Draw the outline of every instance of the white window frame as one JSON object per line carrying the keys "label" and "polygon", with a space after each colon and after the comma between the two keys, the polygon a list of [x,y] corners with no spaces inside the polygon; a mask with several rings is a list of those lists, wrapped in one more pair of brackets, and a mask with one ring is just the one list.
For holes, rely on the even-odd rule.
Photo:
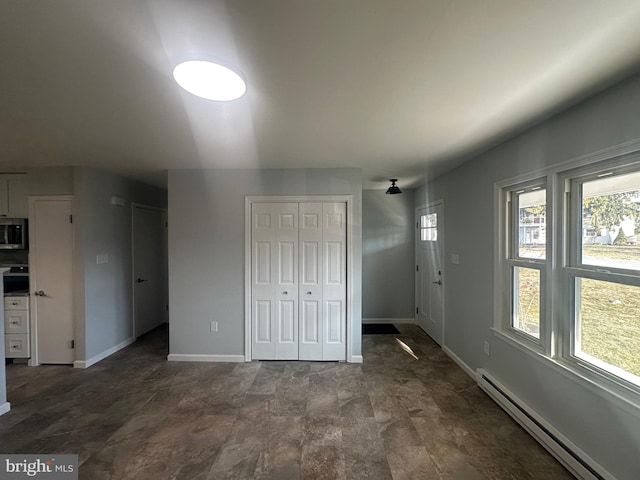
{"label": "white window frame", "polygon": [[[496,267],[495,296],[496,313],[494,323],[495,329],[516,342],[541,354],[550,354],[552,350],[551,345],[551,329],[549,325],[551,317],[549,298],[550,294],[549,267],[552,259],[551,238],[553,231],[549,206],[550,189],[548,176],[533,175],[529,178],[525,177],[499,185],[496,193],[499,213],[498,232],[496,236],[499,240],[496,245],[498,262]],[[514,197],[537,189],[545,189],[547,207],[545,215],[546,219],[545,231],[546,241],[545,259],[535,259],[518,256],[519,236],[519,210],[514,202]],[[514,271],[515,267],[534,269],[540,272],[540,321],[539,338],[528,334],[513,326],[516,292]]]}
{"label": "white window frame", "polygon": [[564,321],[561,326],[563,334],[557,336],[558,360],[596,382],[602,381],[614,390],[625,389],[640,393],[640,386],[624,370],[608,367],[595,358],[590,361],[575,354],[578,343],[579,320],[578,316],[579,303],[576,280],[582,278],[640,287],[640,271],[609,266],[588,265],[582,262],[582,185],[587,182],[598,180],[603,173],[618,175],[640,171],[640,159],[625,157],[582,167],[559,174],[559,184],[564,186],[562,193],[559,197],[564,215],[564,232],[562,272],[561,290],[564,298],[562,309]]}

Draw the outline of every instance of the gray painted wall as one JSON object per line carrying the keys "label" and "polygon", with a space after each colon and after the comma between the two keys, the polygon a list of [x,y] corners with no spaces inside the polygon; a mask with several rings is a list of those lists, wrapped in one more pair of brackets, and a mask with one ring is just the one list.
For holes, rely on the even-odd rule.
{"label": "gray painted wall", "polygon": [[[559,163],[618,144],[640,139],[640,76],[636,76],[592,98],[436,179],[415,192],[416,205],[442,198],[445,202],[446,272],[447,270],[445,345],[473,370],[484,367],[619,480],[636,480],[640,467],[640,409],[613,401],[610,395],[600,390],[596,393],[554,369],[546,361],[531,357],[492,334],[491,328],[493,323],[494,217],[493,195],[495,182]],[[483,355],[484,340],[491,342],[491,357]],[[452,265],[449,260],[452,253],[460,254],[460,265]]]}
{"label": "gray painted wall", "polygon": [[[76,272],[76,320],[78,344],[77,360],[87,360],[133,337],[131,258],[131,203],[135,202],[162,207],[166,207],[166,191],[109,173],[89,168],[76,168],[74,172],[74,203],[76,230],[75,234]],[[125,207],[111,205],[111,196],[117,196],[125,199]],[[96,264],[97,254],[108,254],[108,263]]]}
{"label": "gray painted wall", "polygon": [[[169,171],[169,294],[170,316],[170,354],[244,355],[244,255],[245,215],[244,208],[246,195],[353,195],[353,238],[354,294],[351,299],[355,304],[357,314],[353,320],[352,355],[361,355],[361,172],[355,169],[276,169],[272,170],[191,170]],[[209,326],[211,321],[219,322],[219,331],[211,334]]]}
{"label": "gray painted wall", "polygon": [[362,249],[363,319],[413,319],[415,306],[414,295],[415,273],[414,275],[415,256],[414,195],[411,189],[402,189],[403,193],[398,195],[386,195],[384,190],[362,190]]}

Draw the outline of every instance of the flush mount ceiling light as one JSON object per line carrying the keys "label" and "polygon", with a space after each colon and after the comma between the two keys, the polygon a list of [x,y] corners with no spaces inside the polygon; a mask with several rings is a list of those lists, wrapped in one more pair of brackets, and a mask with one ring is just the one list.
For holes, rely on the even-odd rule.
{"label": "flush mount ceiling light", "polygon": [[227,67],[210,61],[192,60],[178,64],[174,69],[173,74],[174,78],[181,87],[193,95],[210,100],[221,101],[227,101],[234,100],[243,96],[246,91],[246,84],[240,75]]}
{"label": "flush mount ceiling light", "polygon": [[399,180],[397,179],[390,179],[391,185],[385,193],[388,194],[400,194],[403,192],[396,186],[396,182]]}

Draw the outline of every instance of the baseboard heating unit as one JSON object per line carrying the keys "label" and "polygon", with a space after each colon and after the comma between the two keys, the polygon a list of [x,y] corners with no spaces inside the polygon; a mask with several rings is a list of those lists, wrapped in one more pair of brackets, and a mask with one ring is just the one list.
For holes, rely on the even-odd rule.
{"label": "baseboard heating unit", "polygon": [[587,480],[614,480],[616,479],[546,421],[538,415],[516,396],[500,383],[486,371],[482,369],[477,369],[477,378],[480,388],[484,391],[503,409],[578,479]]}

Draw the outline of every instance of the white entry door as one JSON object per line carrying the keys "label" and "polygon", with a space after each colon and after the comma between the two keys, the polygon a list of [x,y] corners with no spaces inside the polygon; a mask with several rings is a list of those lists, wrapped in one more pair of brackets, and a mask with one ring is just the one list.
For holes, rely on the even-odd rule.
{"label": "white entry door", "polygon": [[346,360],[346,205],[342,203],[256,203],[252,205],[252,359]]}
{"label": "white entry door", "polygon": [[444,277],[442,265],[442,259],[444,255],[443,228],[443,204],[437,204],[432,206],[417,209],[416,269],[416,322],[438,345],[442,345],[444,338],[444,318],[443,299]]}
{"label": "white entry door", "polygon": [[72,364],[75,359],[74,343],[73,294],[73,243],[72,200],[68,197],[31,197],[30,202],[30,288],[32,296],[32,313],[36,327],[35,349],[37,354],[37,363],[52,364]]}
{"label": "white entry door", "polygon": [[132,209],[133,275],[134,327],[134,333],[137,338],[167,321],[167,290],[166,211],[143,205],[133,204]]}

